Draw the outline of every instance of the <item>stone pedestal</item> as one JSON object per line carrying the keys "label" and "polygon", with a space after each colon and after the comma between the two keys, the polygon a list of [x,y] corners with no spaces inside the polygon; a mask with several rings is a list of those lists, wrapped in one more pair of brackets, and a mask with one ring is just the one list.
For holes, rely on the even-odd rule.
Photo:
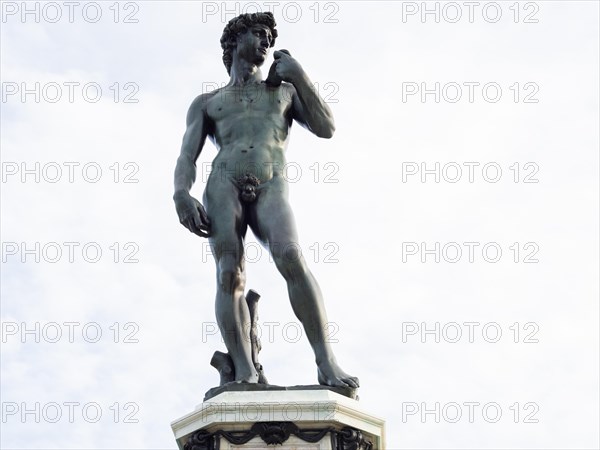
{"label": "stone pedestal", "polygon": [[180,450],[231,450],[235,449],[254,450],[270,448],[285,450],[385,450],[384,433],[384,421],[365,412],[357,401],[328,390],[305,390],[301,391],[276,391],[224,392],[199,405],[194,411],[174,421],[171,425]]}

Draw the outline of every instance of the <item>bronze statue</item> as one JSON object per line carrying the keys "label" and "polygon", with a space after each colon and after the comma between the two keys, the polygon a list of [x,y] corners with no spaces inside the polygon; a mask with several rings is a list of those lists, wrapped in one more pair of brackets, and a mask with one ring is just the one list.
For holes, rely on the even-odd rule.
{"label": "bronze statue", "polygon": [[[187,126],[175,171],[175,203],[180,222],[190,231],[209,240],[217,268],[216,317],[233,365],[233,371],[221,372],[222,380],[240,383],[258,383],[262,376],[257,368],[256,354],[251,337],[251,321],[249,303],[244,295],[245,281],[244,240],[248,226],[270,252],[277,268],[286,281],[293,310],[303,326],[316,357],[319,383],[326,386],[358,388],[359,380],[341,370],[326,337],[327,318],[320,289],[299,250],[295,221],[288,200],[288,186],[282,175],[290,129],[293,119],[319,137],[329,139],[334,134],[334,121],[329,107],[319,96],[301,65],[286,50],[275,51],[273,67],[266,82],[262,80],[261,68],[277,38],[276,24],[271,12],[241,15],[231,20],[225,28],[221,40],[224,63],[230,76],[230,82],[224,87],[197,97],[190,106],[187,116]],[[188,193],[196,177],[196,162],[208,136],[218,150],[205,189],[202,204]],[[227,355],[217,351],[214,359]]]}

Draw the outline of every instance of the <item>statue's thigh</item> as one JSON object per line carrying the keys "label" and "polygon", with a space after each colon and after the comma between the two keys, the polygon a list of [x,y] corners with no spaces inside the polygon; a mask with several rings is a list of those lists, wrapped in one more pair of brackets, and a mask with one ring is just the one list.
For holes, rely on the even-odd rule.
{"label": "statue's thigh", "polygon": [[247,227],[244,215],[244,210],[240,202],[237,189],[230,182],[220,182],[208,184],[204,194],[204,200],[205,206],[210,222],[211,235],[209,240],[214,257],[218,261],[227,256],[237,262],[243,261],[243,238]]}
{"label": "statue's thigh", "polygon": [[254,230],[258,237],[264,242],[268,244],[272,252],[277,248],[282,248],[289,244],[297,244],[298,238],[294,215],[287,199],[287,192],[278,189],[276,185],[263,190],[260,194],[255,207],[256,216],[254,221],[256,230]]}

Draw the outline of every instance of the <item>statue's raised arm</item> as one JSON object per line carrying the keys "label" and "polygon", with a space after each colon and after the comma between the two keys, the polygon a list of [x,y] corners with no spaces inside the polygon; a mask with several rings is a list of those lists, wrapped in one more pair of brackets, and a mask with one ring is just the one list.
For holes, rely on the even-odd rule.
{"label": "statue's raised arm", "polygon": [[313,84],[299,62],[287,52],[281,51],[275,51],[273,55],[275,59],[274,65],[277,75],[283,80],[292,84],[292,117],[315,135],[321,138],[331,138],[335,130],[335,126],[332,112],[328,105],[319,95]]}

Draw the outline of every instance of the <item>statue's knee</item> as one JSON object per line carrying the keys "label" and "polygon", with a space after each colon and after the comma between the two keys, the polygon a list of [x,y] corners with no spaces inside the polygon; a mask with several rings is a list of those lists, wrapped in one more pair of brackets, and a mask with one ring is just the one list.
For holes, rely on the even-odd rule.
{"label": "statue's knee", "polygon": [[225,293],[230,294],[242,287],[243,289],[244,279],[242,271],[238,268],[222,268],[219,273],[219,283],[221,288]]}
{"label": "statue's knee", "polygon": [[304,262],[303,261],[302,251],[300,247],[297,243],[288,243],[288,244],[274,248],[272,252],[273,253],[274,261],[277,266],[291,265],[296,264]]}
{"label": "statue's knee", "polygon": [[296,282],[302,278],[307,270],[306,265],[302,256],[301,252],[297,253],[295,252],[286,256],[282,255],[274,258],[274,261],[278,270],[287,281]]}

